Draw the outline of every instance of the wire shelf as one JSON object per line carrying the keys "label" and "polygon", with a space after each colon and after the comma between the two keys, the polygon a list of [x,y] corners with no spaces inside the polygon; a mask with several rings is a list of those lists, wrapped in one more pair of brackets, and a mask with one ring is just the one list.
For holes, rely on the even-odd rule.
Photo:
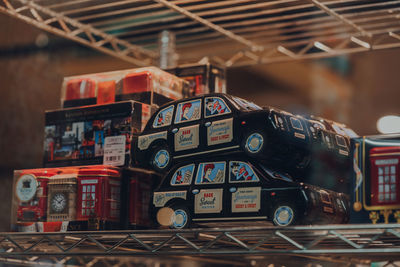
{"label": "wire shelf", "polygon": [[167,29],[176,35],[176,48],[182,62],[192,62],[207,58],[229,67],[310,58],[318,58],[364,51],[400,47],[400,0],[279,0],[273,1],[251,0],[170,0],[139,1],[127,0],[112,1],[98,0],[74,0],[60,2],[56,0],[0,0],[0,11],[40,28],[140,66],[157,64],[158,56],[157,48],[160,32]]}
{"label": "wire shelf", "polygon": [[103,257],[145,257],[150,256],[163,257],[163,259],[188,257],[193,260],[201,258],[218,261],[232,262],[232,256],[240,256],[240,264],[247,264],[256,256],[259,261],[273,258],[279,256],[287,258],[294,257],[311,257],[322,260],[338,262],[369,263],[373,261],[391,261],[400,259],[400,224],[389,224],[387,225],[337,225],[315,226],[302,226],[282,228],[272,227],[214,228],[189,229],[185,230],[148,230],[126,231],[76,232],[52,233],[0,233],[0,258],[12,259],[38,259],[52,257],[64,259],[73,257],[78,258],[90,257],[94,258]]}

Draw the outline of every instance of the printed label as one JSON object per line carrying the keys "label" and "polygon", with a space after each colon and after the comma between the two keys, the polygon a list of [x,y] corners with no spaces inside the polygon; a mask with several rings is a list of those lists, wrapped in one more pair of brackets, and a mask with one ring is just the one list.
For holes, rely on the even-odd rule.
{"label": "printed label", "polygon": [[220,213],[222,209],[222,203],[223,189],[211,189],[207,190],[200,190],[200,192],[196,195],[195,196],[195,213]]}
{"label": "printed label", "polygon": [[260,210],[260,196],[261,188],[259,187],[251,187],[247,188],[239,188],[238,191],[232,194],[232,212],[256,212]]}
{"label": "printed label", "polygon": [[179,129],[179,130],[175,135],[175,151],[179,151],[189,149],[197,148],[199,144],[199,125],[193,125],[195,126],[184,127]]}
{"label": "printed label", "polygon": [[218,121],[214,121],[211,126],[207,128],[207,141],[208,145],[214,145],[224,143],[231,142],[233,137],[233,119],[232,118]]}
{"label": "printed label", "polygon": [[124,165],[125,161],[125,154],[126,136],[122,135],[118,136],[114,136],[106,137],[105,140],[104,150],[103,163],[104,165],[119,166]]}
{"label": "printed label", "polygon": [[36,179],[35,176],[29,174],[25,174],[20,177],[17,182],[16,187],[16,194],[18,198],[21,202],[25,202],[30,200],[35,196],[37,189],[38,184]]}
{"label": "printed label", "polygon": [[97,184],[98,182],[98,180],[96,179],[89,179],[87,180],[81,180],[81,184],[83,185],[84,184]]}
{"label": "printed label", "polygon": [[399,160],[400,159],[385,159],[381,160],[376,160],[375,163],[377,165],[391,165],[398,164]]}
{"label": "printed label", "polygon": [[164,132],[161,132],[153,134],[143,136],[139,136],[138,141],[138,146],[140,150],[144,150],[148,148],[149,146],[154,140],[161,139],[167,140],[167,131],[162,131]]}
{"label": "printed label", "polygon": [[303,134],[297,133],[297,132],[293,135],[295,135],[295,137],[303,139],[305,139],[305,135]]}
{"label": "printed label", "polygon": [[175,191],[171,192],[155,192],[154,194],[153,203],[155,207],[164,207],[165,204],[171,199],[176,198],[180,198],[186,200],[187,196],[187,192],[185,191]]}
{"label": "printed label", "polygon": [[24,225],[18,224],[18,232],[34,232],[38,231],[36,229],[36,223],[32,223],[28,224],[22,224]]}

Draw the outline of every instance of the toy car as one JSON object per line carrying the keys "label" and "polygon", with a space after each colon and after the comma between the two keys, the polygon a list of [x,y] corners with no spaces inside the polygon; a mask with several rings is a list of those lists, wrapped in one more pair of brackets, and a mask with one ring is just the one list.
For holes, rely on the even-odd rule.
{"label": "toy car", "polygon": [[165,176],[160,185],[153,194],[153,214],[159,218],[165,206],[173,210],[170,228],[182,228],[189,227],[192,222],[206,222],[252,220],[267,220],[278,226],[286,226],[301,223],[346,223],[349,218],[349,201],[346,195],[322,189],[318,187],[296,182],[288,175],[272,170],[259,162],[247,157],[217,157],[178,164]]}
{"label": "toy car", "polygon": [[[271,108],[261,108],[255,104],[237,97],[219,93],[212,93],[168,103],[159,109],[148,122],[144,130],[137,138],[135,156],[139,165],[149,165],[155,170],[161,172],[167,171],[175,160],[184,158],[195,157],[218,152],[243,152],[252,157],[267,160],[271,159],[289,166],[302,167],[307,166],[314,145],[324,142],[319,134],[313,134],[308,127],[310,121],[300,116],[296,116],[290,113]],[[320,131],[317,127],[314,131]]]}

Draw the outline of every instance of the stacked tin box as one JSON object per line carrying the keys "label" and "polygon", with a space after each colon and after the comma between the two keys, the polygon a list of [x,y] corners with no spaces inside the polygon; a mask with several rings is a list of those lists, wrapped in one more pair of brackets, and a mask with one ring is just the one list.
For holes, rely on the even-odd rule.
{"label": "stacked tin box", "polygon": [[14,171],[14,193],[12,211],[12,230],[27,231],[56,231],[98,229],[116,229],[134,227],[149,227],[151,224],[148,211],[148,204],[153,186],[159,178],[154,172],[133,168],[132,140],[135,135],[140,133],[156,108],[166,102],[188,96],[190,91],[188,82],[173,75],[153,67],[84,75],[65,78],[62,86],[61,101],[62,109],[46,111],[45,116],[43,169],[18,170]]}

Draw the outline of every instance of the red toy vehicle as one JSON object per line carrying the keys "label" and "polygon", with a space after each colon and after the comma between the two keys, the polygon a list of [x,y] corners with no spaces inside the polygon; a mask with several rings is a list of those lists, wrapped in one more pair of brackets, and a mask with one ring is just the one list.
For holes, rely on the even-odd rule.
{"label": "red toy vehicle", "polygon": [[18,205],[17,214],[17,221],[45,221],[47,212],[47,197],[48,189],[47,185],[50,177],[56,174],[60,170],[56,169],[37,169],[33,170],[26,170],[20,173],[16,174],[18,176],[14,191],[19,201]]}

